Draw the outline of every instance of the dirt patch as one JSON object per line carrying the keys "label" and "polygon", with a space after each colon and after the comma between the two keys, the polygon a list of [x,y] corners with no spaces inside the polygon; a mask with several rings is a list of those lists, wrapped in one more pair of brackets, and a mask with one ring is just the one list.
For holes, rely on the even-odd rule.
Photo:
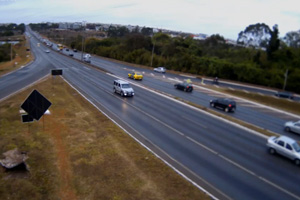
{"label": "dirt patch", "polygon": [[[31,88],[0,103],[1,126],[0,131],[0,153],[17,147],[23,151],[28,152],[28,163],[31,169],[29,178],[10,182],[4,179],[5,172],[0,171],[0,199],[22,199],[25,195],[30,199],[129,199],[141,199],[145,200],[164,199],[184,200],[189,199],[210,199],[205,194],[188,182],[140,145],[80,96],[61,79],[56,79],[54,84],[51,78]],[[50,109],[51,115],[44,116],[40,121],[29,124],[22,124],[20,118],[19,107],[33,89],[36,89],[52,102]],[[14,195],[11,188],[19,188]]]}

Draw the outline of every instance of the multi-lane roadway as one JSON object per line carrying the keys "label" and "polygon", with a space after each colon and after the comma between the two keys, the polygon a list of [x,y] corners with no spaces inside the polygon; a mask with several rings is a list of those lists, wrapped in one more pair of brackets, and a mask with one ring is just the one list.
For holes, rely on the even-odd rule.
{"label": "multi-lane roadway", "polygon": [[[90,101],[124,129],[128,133],[167,162],[199,187],[202,187],[216,198],[223,199],[300,199],[300,192],[298,184],[300,180],[299,167],[294,165],[291,161],[277,156],[272,156],[267,153],[266,145],[266,138],[237,125],[190,106],[164,95],[165,93],[207,106],[208,100],[217,95],[213,92],[198,88],[190,94],[174,90],[173,83],[184,78],[173,75],[154,74],[152,71],[144,70],[144,80],[140,82],[131,82],[136,94],[133,98],[124,98],[112,92],[113,80],[127,77],[127,72],[135,68],[94,57],[92,57],[92,64],[105,69],[109,72],[101,71],[58,53],[53,50],[49,53],[45,53],[47,47],[43,45],[38,46],[39,42],[35,37],[31,37],[32,50],[36,57],[35,62],[15,72],[0,78],[1,99],[34,81],[50,73],[50,69],[59,68],[64,70],[64,78]],[[282,130],[282,122],[298,117],[273,110],[256,108],[252,103],[240,101],[239,107],[234,116],[246,120],[252,119],[251,123],[257,121],[258,125],[272,127],[277,126],[274,131],[285,134]],[[75,57],[79,58],[81,54],[75,52]]]}

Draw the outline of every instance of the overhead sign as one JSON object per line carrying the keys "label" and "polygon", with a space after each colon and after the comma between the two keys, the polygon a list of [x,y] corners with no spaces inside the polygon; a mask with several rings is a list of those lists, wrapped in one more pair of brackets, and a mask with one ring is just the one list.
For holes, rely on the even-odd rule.
{"label": "overhead sign", "polygon": [[34,90],[24,102],[21,106],[21,108],[27,112],[31,117],[37,120],[39,120],[51,105],[51,102],[49,101],[41,94],[36,90]]}
{"label": "overhead sign", "polygon": [[22,122],[25,123],[33,122],[34,118],[30,115],[22,115]]}
{"label": "overhead sign", "polygon": [[61,69],[57,69],[55,70],[51,70],[51,73],[53,76],[58,75],[62,75],[63,74],[63,70]]}

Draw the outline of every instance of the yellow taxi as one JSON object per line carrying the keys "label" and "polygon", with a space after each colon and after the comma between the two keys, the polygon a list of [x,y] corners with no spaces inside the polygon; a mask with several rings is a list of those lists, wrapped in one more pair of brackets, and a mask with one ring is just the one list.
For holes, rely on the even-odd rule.
{"label": "yellow taxi", "polygon": [[143,75],[137,72],[131,72],[133,73],[128,73],[128,78],[131,78],[135,80],[142,80],[143,79]]}

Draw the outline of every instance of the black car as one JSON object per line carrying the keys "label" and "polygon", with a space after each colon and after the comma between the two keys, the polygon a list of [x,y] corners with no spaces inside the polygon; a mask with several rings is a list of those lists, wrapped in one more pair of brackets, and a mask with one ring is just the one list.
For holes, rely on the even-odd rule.
{"label": "black car", "polygon": [[183,82],[184,83],[178,83],[173,86],[177,89],[178,89],[188,92],[192,92],[193,88],[192,84]]}
{"label": "black car", "polygon": [[294,95],[292,93],[288,92],[282,92],[278,91],[275,95],[275,96],[283,98],[293,99],[294,97]]}
{"label": "black car", "polygon": [[226,112],[234,112],[236,109],[236,102],[232,100],[224,98],[218,98],[220,99],[215,99],[210,101],[210,105],[211,107],[223,109]]}

